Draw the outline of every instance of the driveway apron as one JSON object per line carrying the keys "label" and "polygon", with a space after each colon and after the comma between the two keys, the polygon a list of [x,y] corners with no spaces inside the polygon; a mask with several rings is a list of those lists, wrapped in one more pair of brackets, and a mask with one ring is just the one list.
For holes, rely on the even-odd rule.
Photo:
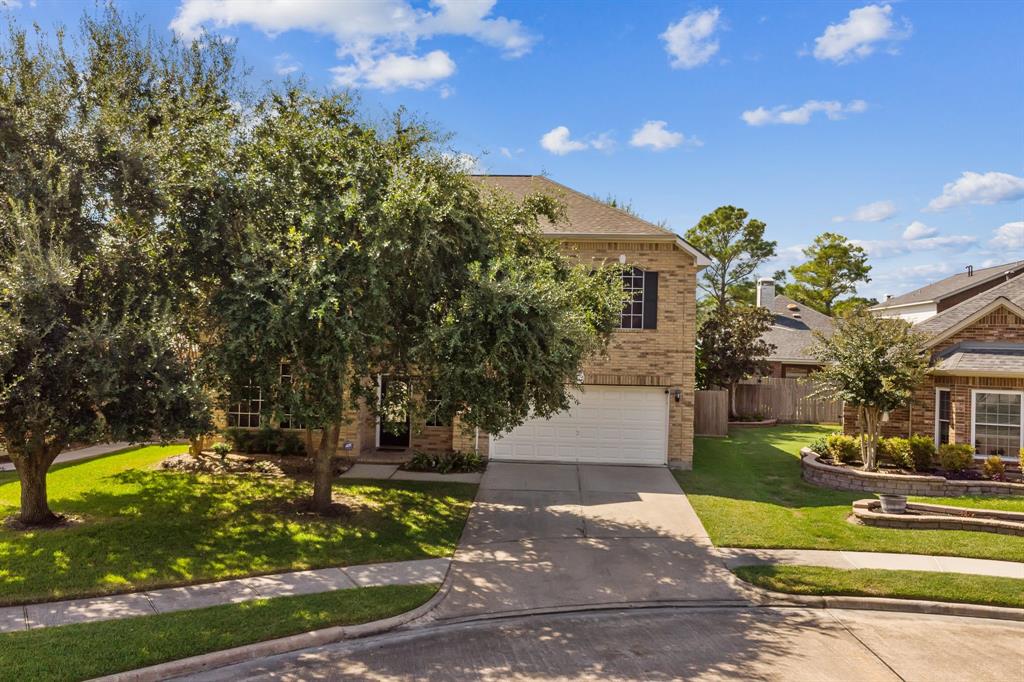
{"label": "driveway apron", "polygon": [[442,621],[491,614],[578,606],[674,601],[744,601],[732,585],[731,575],[714,553],[705,530],[669,470],[655,467],[491,462],[488,467],[451,568],[451,590],[432,616]]}

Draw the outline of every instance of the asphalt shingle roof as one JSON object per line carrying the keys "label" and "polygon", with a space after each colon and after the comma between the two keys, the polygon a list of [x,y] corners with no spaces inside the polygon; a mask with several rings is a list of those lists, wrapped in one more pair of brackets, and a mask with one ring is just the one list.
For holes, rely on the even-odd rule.
{"label": "asphalt shingle roof", "polygon": [[976,270],[969,276],[966,271],[946,278],[909,292],[889,299],[875,306],[873,310],[880,310],[896,306],[937,301],[964,289],[972,287],[1003,275],[1008,271],[1013,271],[1024,269],[1024,260],[1018,261]]}
{"label": "asphalt shingle roof", "polygon": [[542,226],[542,232],[549,234],[627,235],[634,236],[648,235],[654,237],[679,239],[679,235],[667,229],[638,218],[608,204],[539,175],[478,175],[473,177],[487,185],[499,188],[520,199],[532,193],[543,193],[555,197],[565,205],[568,220],[554,225],[546,221]]}
{"label": "asphalt shingle roof", "polygon": [[1024,307],[1024,275],[1019,275],[1006,282],[974,296],[944,311],[926,319],[914,325],[914,329],[930,335],[939,335],[966,320],[995,301],[1001,299],[1007,300],[1018,306]]}
{"label": "asphalt shingle roof", "polygon": [[833,326],[832,318],[795,301],[785,295],[776,295],[768,307],[775,315],[775,321],[771,329],[763,335],[762,339],[776,346],[775,350],[767,359],[771,361],[794,360],[813,360],[810,350],[814,343],[813,331],[819,331],[826,335],[832,334]]}
{"label": "asphalt shingle roof", "polygon": [[965,342],[952,347],[935,359],[934,371],[941,373],[963,374],[968,373],[991,374],[1024,374],[1024,344]]}

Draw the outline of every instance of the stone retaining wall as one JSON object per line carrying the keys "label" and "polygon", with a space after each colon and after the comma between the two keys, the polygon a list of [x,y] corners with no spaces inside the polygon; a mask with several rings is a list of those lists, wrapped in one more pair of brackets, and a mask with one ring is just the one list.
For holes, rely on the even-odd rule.
{"label": "stone retaining wall", "polygon": [[949,480],[939,476],[925,475],[903,475],[864,471],[850,467],[837,467],[823,463],[813,451],[805,448],[801,452],[802,477],[805,481],[822,487],[840,490],[859,491],[878,494],[890,494],[920,496],[953,497],[968,495],[1024,496],[1024,484],[981,480]]}
{"label": "stone retaining wall", "polygon": [[[863,524],[879,527],[902,529],[929,529],[974,531],[989,532],[1024,537],[1024,514],[976,509],[968,509],[946,506],[908,503],[907,508],[912,514],[887,514],[880,511],[880,504],[878,500],[866,499],[853,502],[853,513]],[[990,515],[996,518],[988,518],[977,516],[957,515],[965,512]]]}

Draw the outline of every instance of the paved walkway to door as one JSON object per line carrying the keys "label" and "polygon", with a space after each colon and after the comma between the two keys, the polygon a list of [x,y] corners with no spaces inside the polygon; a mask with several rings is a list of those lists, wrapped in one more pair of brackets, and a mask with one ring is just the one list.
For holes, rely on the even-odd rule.
{"label": "paved walkway to door", "polygon": [[549,608],[665,601],[744,601],[740,593],[732,587],[734,580],[715,553],[702,525],[668,468],[594,465],[544,464],[490,462],[452,565],[450,593],[431,615],[440,620]]}

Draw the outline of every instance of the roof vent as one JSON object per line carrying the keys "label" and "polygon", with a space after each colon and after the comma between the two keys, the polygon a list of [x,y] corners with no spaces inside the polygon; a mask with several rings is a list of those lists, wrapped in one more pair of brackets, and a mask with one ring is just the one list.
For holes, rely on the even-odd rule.
{"label": "roof vent", "polygon": [[793,316],[793,318],[797,319],[801,319],[801,315],[798,313],[794,313]]}
{"label": "roof vent", "polygon": [[894,295],[892,294],[886,294],[885,297],[885,301],[888,301],[894,298]]}
{"label": "roof vent", "polygon": [[794,303],[790,303],[786,305],[788,310],[795,311],[799,310],[799,306]]}
{"label": "roof vent", "polygon": [[967,275],[968,277],[972,277],[974,272],[974,268],[973,265],[968,265],[967,267],[966,265]]}

